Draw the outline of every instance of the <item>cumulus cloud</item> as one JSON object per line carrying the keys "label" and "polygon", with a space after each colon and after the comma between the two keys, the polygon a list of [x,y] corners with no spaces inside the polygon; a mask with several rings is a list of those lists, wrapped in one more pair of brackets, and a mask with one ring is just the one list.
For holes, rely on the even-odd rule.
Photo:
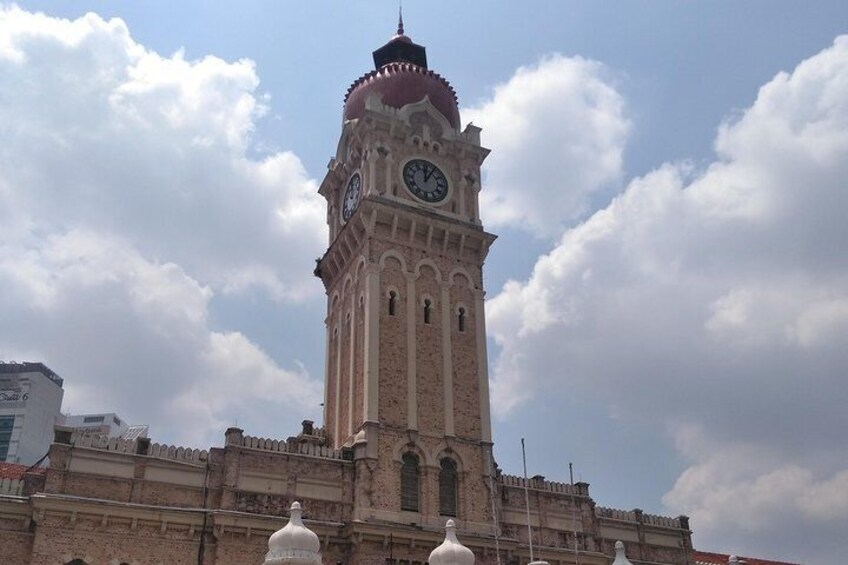
{"label": "cumulus cloud", "polygon": [[486,145],[496,148],[485,164],[485,190],[481,194],[481,207],[488,225],[496,227],[508,225],[526,229],[540,236],[553,236],[587,212],[591,195],[619,183],[622,173],[622,155],[630,124],[624,114],[624,101],[615,88],[611,73],[600,63],[582,58],[554,55],[531,67],[520,67],[508,82],[497,87],[492,98],[475,107],[463,109],[463,118],[483,128]]}
{"label": "cumulus cloud", "polygon": [[269,103],[257,90],[259,81],[252,61],[227,62],[213,56],[187,61],[181,52],[165,57],[134,41],[124,21],[89,14],[71,22],[6,6],[0,12],[0,218],[4,233],[0,241],[0,359],[43,359],[67,377],[65,410],[120,410],[148,420],[165,439],[197,442],[220,441],[220,431],[253,401],[273,410],[318,404],[321,395],[317,383],[301,366],[281,367],[244,334],[210,324],[210,301],[219,294],[238,296],[255,290],[284,307],[321,292],[311,277],[311,263],[324,247],[324,217],[315,184],[294,154],[285,151],[251,158],[251,133]]}
{"label": "cumulus cloud", "polygon": [[295,299],[319,290],[310,280],[309,262],[320,253],[324,237],[322,204],[298,157],[286,151],[251,160],[246,154],[254,124],[265,112],[264,98],[256,94],[259,81],[252,62],[245,60],[229,63],[212,56],[188,62],[180,52],[166,58],[133,41],[125,24],[117,18],[106,22],[93,13],[72,22],[29,13],[13,7],[3,10],[0,26],[0,62],[4,78],[0,86],[0,120],[4,125],[2,204],[16,224],[48,226],[55,231],[83,226],[124,236],[145,255],[179,263],[216,289],[237,291],[255,285],[280,300]]}
{"label": "cumulus cloud", "polygon": [[693,462],[682,474],[663,500],[668,507],[687,510],[695,519],[696,542],[712,543],[718,548],[732,548],[738,552],[756,550],[760,556],[798,560],[807,563],[837,563],[848,514],[848,469],[832,469],[781,452],[779,447],[755,443],[712,440],[699,429],[687,429],[675,434],[676,445]]}
{"label": "cumulus cloud", "polygon": [[[715,142],[716,160],[702,170],[685,163],[669,163],[632,182],[610,204],[564,234],[552,251],[539,259],[528,281],[510,281],[488,305],[490,329],[501,349],[493,368],[493,402],[501,416],[530,399],[541,387],[560,394],[599,395],[631,418],[652,419],[677,439],[677,448],[691,465],[665,499],[670,511],[691,514],[699,547],[734,550],[727,541],[739,542],[738,552],[827,562],[826,533],[848,526],[848,507],[840,493],[848,470],[842,430],[848,429],[848,390],[845,386],[848,284],[848,224],[843,220],[848,200],[848,37],[840,37],[828,48],[762,86],[752,107],[721,125]],[[678,434],[695,426],[697,437]],[[793,515],[782,522],[773,515],[781,512]]]}

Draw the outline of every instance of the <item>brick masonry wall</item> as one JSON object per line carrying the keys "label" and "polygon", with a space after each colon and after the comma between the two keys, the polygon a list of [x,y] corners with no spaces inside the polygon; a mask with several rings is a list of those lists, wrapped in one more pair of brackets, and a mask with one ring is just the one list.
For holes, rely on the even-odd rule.
{"label": "brick masonry wall", "polygon": [[[460,534],[473,546],[476,538],[465,529],[468,523],[490,523],[488,491],[484,482],[485,450],[477,443],[422,434],[410,437],[404,430],[380,429],[377,435],[378,451],[374,460],[347,461],[232,446],[210,450],[209,507],[241,511],[246,521],[252,516],[285,516],[292,501],[298,499],[304,504],[307,519],[351,526],[355,497],[367,498],[367,506],[392,512],[399,512],[399,454],[409,447],[419,451],[422,460],[421,489],[421,515],[434,517],[432,523],[439,524],[445,519],[438,516],[438,460],[448,455],[460,462],[459,514]],[[192,533],[187,523],[141,519],[134,526],[126,514],[135,512],[134,506],[120,506],[97,510],[80,502],[75,518],[68,512],[38,514],[34,539],[20,530],[23,521],[0,522],[0,546],[21,563],[63,564],[71,557],[89,558],[91,563],[121,563],[117,559],[139,564],[195,563],[199,536],[199,521]],[[534,538],[541,551],[563,551],[573,548],[574,536],[572,522],[563,520],[577,510],[579,548],[611,555],[613,540],[599,536],[599,519],[630,531],[633,539],[648,535],[681,536],[680,547],[628,541],[628,552],[636,558],[675,565],[684,565],[689,533],[652,525],[596,518],[592,499],[555,492],[545,482],[531,490],[531,507],[538,526],[534,528]],[[237,532],[228,527],[220,531],[211,518],[207,563],[247,563],[264,554],[268,531],[247,536],[242,518],[236,518]],[[127,481],[132,492],[155,492],[162,507],[198,507],[197,488],[135,479],[102,481],[96,498],[126,501]],[[502,538],[505,545],[526,543],[522,487],[500,486],[496,499],[503,519]],[[333,535],[329,548],[344,562],[369,562],[385,558],[385,548],[351,543],[341,527]],[[92,488],[89,482],[97,479],[87,474],[51,469],[47,476],[62,475],[44,484],[65,485],[68,490],[55,491],[64,494]],[[329,484],[338,497],[334,500],[297,495],[299,486],[305,480],[313,487],[316,482]],[[284,482],[279,493],[239,487],[242,482],[252,477]],[[416,560],[436,546],[408,548],[409,559]],[[56,461],[69,460],[67,446],[56,446]],[[103,452],[99,455],[108,462],[111,457],[125,462],[128,455]],[[151,458],[130,455],[138,469]],[[32,540],[31,559],[21,556],[29,553],[28,539]],[[513,521],[503,513],[513,512]],[[478,554],[481,564],[487,560]]]}
{"label": "brick masonry wall", "polygon": [[[66,518],[46,517],[37,529],[31,559],[18,563],[34,565],[59,565],[76,558],[82,559],[90,565],[110,565],[124,562],[148,565],[196,565],[199,540],[199,536],[190,536],[187,529],[161,531],[161,526],[141,524],[133,530],[130,522],[121,523],[103,526],[101,520],[80,517],[71,525]],[[209,557],[203,565],[215,565],[213,546],[207,553]]]}
{"label": "brick masonry wall", "polygon": [[17,565],[29,563],[34,537],[31,533],[22,529],[22,525],[20,521],[15,521],[15,523],[10,523],[6,520],[0,520],[0,563],[11,565]]}
{"label": "brick masonry wall", "polygon": [[[480,416],[480,392],[479,387],[476,319],[477,315],[475,297],[469,286],[469,282],[465,276],[455,275],[450,291],[451,301],[452,337],[451,350],[454,379],[454,404],[455,432],[458,436],[480,440],[481,435]],[[461,305],[465,310],[465,329],[460,333],[457,310]]]}
{"label": "brick masonry wall", "polygon": [[[416,318],[415,322],[416,336],[418,423],[419,431],[439,434],[444,433],[444,384],[442,356],[442,319],[441,288],[435,271],[427,265],[421,267],[420,276],[416,282]],[[429,325],[425,323],[423,302],[428,299],[432,301]]]}
{"label": "brick masonry wall", "polygon": [[[380,365],[379,372],[379,417],[381,421],[393,426],[405,426],[407,421],[407,398],[408,390],[406,377],[407,371],[407,303],[410,299],[406,291],[406,278],[403,273],[401,264],[395,257],[388,257],[385,262],[385,267],[380,274],[381,292],[379,314]],[[388,294],[389,290],[396,290],[398,295],[394,316],[388,314]]]}

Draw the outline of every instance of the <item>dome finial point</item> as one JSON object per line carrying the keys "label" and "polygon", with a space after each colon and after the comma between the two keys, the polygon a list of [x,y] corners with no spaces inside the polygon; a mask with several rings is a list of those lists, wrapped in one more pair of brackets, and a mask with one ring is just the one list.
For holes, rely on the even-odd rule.
{"label": "dome finial point", "polygon": [[400,0],[399,3],[399,17],[398,22],[397,35],[404,35],[404,28],[402,14],[402,0]]}
{"label": "dome finial point", "polygon": [[302,507],[299,502],[295,501],[290,506],[290,519],[284,527],[271,535],[268,541],[268,551],[265,557],[264,565],[321,565],[322,561],[320,553],[320,542],[318,536],[304,525],[302,521]]}
{"label": "dome finial point", "polygon": [[612,565],[632,565],[632,563],[626,556],[625,549],[625,545],[620,540],[615,542],[615,558]]}
{"label": "dome finial point", "polygon": [[431,565],[475,565],[475,557],[472,551],[460,543],[456,536],[456,522],[452,519],[448,519],[445,525],[446,532],[444,542],[430,553],[428,561]]}

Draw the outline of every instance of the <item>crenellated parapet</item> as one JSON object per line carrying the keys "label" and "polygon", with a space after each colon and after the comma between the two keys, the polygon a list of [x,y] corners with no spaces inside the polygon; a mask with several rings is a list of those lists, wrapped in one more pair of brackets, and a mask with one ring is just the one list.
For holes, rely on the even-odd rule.
{"label": "crenellated parapet", "polygon": [[625,510],[603,507],[595,507],[595,514],[599,518],[624,522],[640,523],[646,525],[667,528],[675,528],[688,530],[688,518],[685,516],[672,517],[645,513],[638,509],[630,510]]}
{"label": "crenellated parapet", "polygon": [[243,436],[242,447],[250,449],[307,456],[341,460],[350,458],[348,454],[350,450],[342,449],[335,449],[328,445],[320,445],[313,443],[300,442],[295,438],[290,438],[287,440],[281,440],[249,436]]}
{"label": "crenellated parapet", "polygon": [[581,482],[573,484],[546,480],[542,477],[525,478],[513,475],[500,475],[500,479],[502,484],[507,487],[514,487],[524,489],[526,484],[527,489],[543,491],[560,494],[580,496],[589,496],[588,487],[588,483]]}
{"label": "crenellated parapet", "polygon": [[602,507],[595,507],[594,512],[600,538],[599,549],[606,553],[614,551],[616,540],[621,540],[626,548],[629,557],[643,561],[647,560],[656,562],[687,563],[692,550],[691,537],[688,517],[684,516],[672,517],[645,513],[640,509],[627,510]]}
{"label": "crenellated parapet", "polygon": [[85,448],[126,454],[143,455],[156,458],[189,463],[202,464],[208,460],[208,450],[164,444],[152,443],[146,437],[132,440],[107,436],[100,434],[73,433],[70,440],[70,445],[77,448]]}

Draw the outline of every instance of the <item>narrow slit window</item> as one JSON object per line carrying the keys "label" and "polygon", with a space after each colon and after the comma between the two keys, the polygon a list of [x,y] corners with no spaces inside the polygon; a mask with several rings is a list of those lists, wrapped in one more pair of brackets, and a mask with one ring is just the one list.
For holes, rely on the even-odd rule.
{"label": "narrow slit window", "polygon": [[428,299],[424,299],[424,324],[431,324],[431,318],[432,302]]}
{"label": "narrow slit window", "polygon": [[407,453],[402,456],[401,479],[401,510],[415,512],[419,512],[419,458],[413,453]]}
{"label": "narrow slit window", "polygon": [[465,308],[460,307],[458,311],[458,328],[459,332],[465,332],[466,320],[466,312]]}
{"label": "narrow slit window", "polygon": [[445,458],[441,460],[441,466],[439,474],[439,509],[440,515],[457,517],[457,469],[456,462],[449,458]]}
{"label": "narrow slit window", "polygon": [[394,316],[396,313],[397,294],[394,290],[389,292],[388,308],[388,312],[390,316]]}

